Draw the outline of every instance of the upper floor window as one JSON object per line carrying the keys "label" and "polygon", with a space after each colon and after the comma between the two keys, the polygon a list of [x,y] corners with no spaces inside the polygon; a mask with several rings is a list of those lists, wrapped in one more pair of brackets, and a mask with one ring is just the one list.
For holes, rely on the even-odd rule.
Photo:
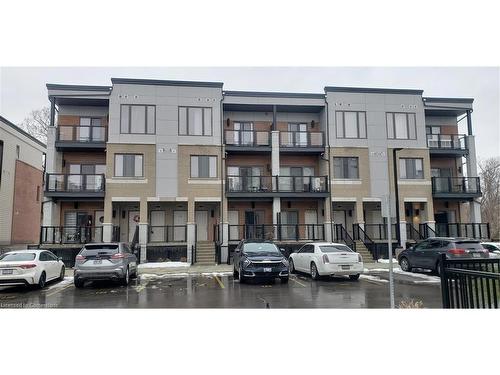
{"label": "upper floor window", "polygon": [[212,135],[212,108],[206,107],[179,107],[179,135],[210,136]]}
{"label": "upper floor window", "polygon": [[416,139],[416,113],[395,113],[389,112],[386,113],[387,125],[387,135],[388,139]]}
{"label": "upper floor window", "polygon": [[217,156],[191,156],[191,172],[190,174],[191,178],[213,178],[217,177]]}
{"label": "upper floor window", "polygon": [[143,154],[115,154],[115,166],[114,173],[115,177],[143,177]]}
{"label": "upper floor window", "polygon": [[366,138],[366,112],[344,111],[336,111],[336,138]]}
{"label": "upper floor window", "polygon": [[334,173],[334,178],[341,179],[358,179],[359,175],[358,158],[356,157],[333,157]]}
{"label": "upper floor window", "polygon": [[156,106],[152,105],[135,105],[121,104],[120,131],[123,134],[155,134],[156,110]]}
{"label": "upper floor window", "polygon": [[423,158],[400,158],[399,161],[400,179],[424,179],[423,168]]}

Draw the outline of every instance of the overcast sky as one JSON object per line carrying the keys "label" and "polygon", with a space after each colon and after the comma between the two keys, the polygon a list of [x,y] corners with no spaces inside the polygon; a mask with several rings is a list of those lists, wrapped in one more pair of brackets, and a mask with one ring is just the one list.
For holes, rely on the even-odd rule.
{"label": "overcast sky", "polygon": [[[123,77],[186,80],[220,81],[224,83],[224,90],[239,90],[305,92],[323,93],[324,86],[345,86],[424,89],[424,96],[463,97],[474,98],[473,126],[476,137],[476,147],[479,158],[486,158],[500,155],[500,79],[499,68],[457,68],[426,68],[422,67],[410,68],[353,68],[331,67],[319,68],[283,67],[236,67],[202,68],[195,67],[183,68],[113,68],[109,67],[99,68],[76,67],[72,68],[0,68],[0,114],[17,125],[32,110],[48,105],[45,83],[104,85],[111,85],[110,77]],[[462,121],[461,131],[465,132],[465,121]]]}

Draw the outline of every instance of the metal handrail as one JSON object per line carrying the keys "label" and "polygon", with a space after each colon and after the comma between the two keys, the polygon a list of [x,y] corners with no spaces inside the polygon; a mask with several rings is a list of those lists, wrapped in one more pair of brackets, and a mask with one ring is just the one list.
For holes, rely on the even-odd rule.
{"label": "metal handrail", "polygon": [[320,193],[324,193],[328,192],[328,176],[250,176],[230,175],[226,177],[226,192],[249,192],[253,193],[266,192],[299,192]]}
{"label": "metal handrail", "polygon": [[306,131],[280,131],[280,147],[324,147],[324,132],[318,131],[314,132]]}
{"label": "metal handrail", "polygon": [[431,177],[432,185],[432,192],[435,193],[481,193],[480,181],[480,177]]}
{"label": "metal handrail", "polygon": [[235,130],[229,129],[225,130],[224,137],[225,144],[229,146],[252,147],[271,147],[271,142],[270,131],[248,130]]}
{"label": "metal handrail", "polygon": [[464,150],[467,148],[466,141],[466,134],[427,134],[427,146],[431,149],[441,149]]}
{"label": "metal handrail", "polygon": [[407,237],[408,239],[412,239],[416,241],[424,239],[424,238],[421,234],[411,223],[407,223],[406,225],[407,233]]}
{"label": "metal handrail", "polygon": [[[175,242],[187,242],[187,225],[170,225],[158,226],[148,225],[148,242],[154,243],[157,242],[168,242],[166,243]],[[160,240],[153,239],[152,236],[155,230],[159,230],[161,235]],[[176,229],[182,229],[183,231],[180,239],[176,239],[176,236],[178,236],[178,233],[176,233]]]}
{"label": "metal handrail", "polygon": [[45,192],[101,192],[105,191],[105,174],[67,174],[49,173],[46,175],[45,186]]}
{"label": "metal handrail", "polygon": [[90,142],[107,142],[107,126],[92,126],[70,125],[60,125],[57,127],[56,140],[60,142],[81,142],[85,143]]}

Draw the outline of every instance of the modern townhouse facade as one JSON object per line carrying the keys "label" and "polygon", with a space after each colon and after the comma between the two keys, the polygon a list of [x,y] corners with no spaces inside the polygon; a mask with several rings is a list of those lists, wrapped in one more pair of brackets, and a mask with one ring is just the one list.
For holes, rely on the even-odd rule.
{"label": "modern townhouse facade", "polygon": [[29,244],[38,244],[39,240],[38,231],[41,221],[41,211],[43,195],[43,156],[46,151],[46,145],[27,133],[5,118],[0,115],[0,246],[24,245]]}
{"label": "modern townhouse facade", "polygon": [[[376,257],[386,242],[387,219],[381,213],[386,195],[399,198],[392,211],[393,240],[405,247],[409,242],[437,234],[489,237],[488,225],[481,222],[478,199],[481,194],[477,172],[471,119],[472,99],[424,98],[422,90],[325,87],[325,93],[317,94],[223,91],[223,83],[127,79],[112,79],[112,86],[47,85],[52,110],[49,130],[45,195],[50,201],[45,206],[40,242],[42,246],[65,249],[90,241],[133,241],[141,246],[141,261],[163,259],[203,262],[226,261],[239,240],[246,238],[264,238],[276,240],[283,247],[293,248],[312,240],[333,240],[346,242],[369,257]],[[467,135],[458,134],[460,116],[468,122]],[[396,157],[397,186],[394,182],[393,155]]]}

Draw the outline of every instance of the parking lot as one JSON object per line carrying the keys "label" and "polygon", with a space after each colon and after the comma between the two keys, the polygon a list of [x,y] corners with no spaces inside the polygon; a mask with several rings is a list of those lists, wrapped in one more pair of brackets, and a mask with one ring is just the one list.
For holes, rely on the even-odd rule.
{"label": "parking lot", "polygon": [[[142,274],[127,287],[105,282],[87,284],[84,289],[75,289],[72,278],[68,275],[62,282],[50,283],[42,290],[27,289],[19,287],[8,287],[0,288],[0,307],[5,308],[385,308],[389,307],[388,274],[387,270],[372,270],[362,276],[359,281],[351,281],[345,278],[329,278],[313,282],[309,276],[299,274],[291,275],[288,285],[277,282],[255,282],[241,285],[228,273],[212,273],[192,275],[186,274]],[[421,302],[425,308],[442,308],[439,279],[423,274],[411,274],[399,272],[395,276],[395,293],[396,305],[412,300]]]}

